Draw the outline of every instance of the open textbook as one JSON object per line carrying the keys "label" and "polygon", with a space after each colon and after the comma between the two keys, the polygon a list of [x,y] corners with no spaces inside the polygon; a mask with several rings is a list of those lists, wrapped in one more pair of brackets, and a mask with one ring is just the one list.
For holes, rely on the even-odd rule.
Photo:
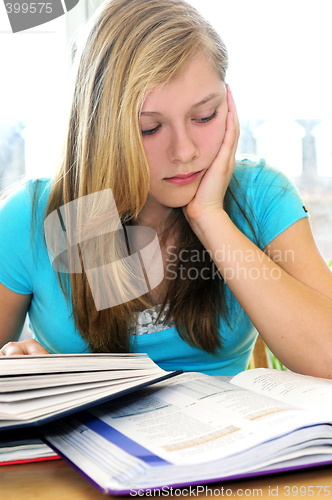
{"label": "open textbook", "polygon": [[197,373],[185,373],[100,406],[91,408],[43,426],[42,432],[47,442],[105,493],[124,494],[173,487],[198,484],[317,464],[332,463],[332,380],[310,377],[282,371],[265,369],[246,370],[229,380]]}
{"label": "open textbook", "polygon": [[85,408],[108,400],[118,396],[175,375],[181,372],[167,372],[158,367],[146,354],[62,354],[60,355],[6,356],[0,357],[0,431],[39,424],[76,411],[80,408]]}

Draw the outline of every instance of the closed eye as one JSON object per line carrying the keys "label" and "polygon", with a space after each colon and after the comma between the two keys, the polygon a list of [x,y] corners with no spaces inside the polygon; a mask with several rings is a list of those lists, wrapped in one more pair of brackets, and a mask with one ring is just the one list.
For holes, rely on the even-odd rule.
{"label": "closed eye", "polygon": [[143,136],[147,135],[151,135],[155,133],[161,126],[162,125],[158,125],[158,126],[152,129],[146,130],[142,130],[141,132]]}
{"label": "closed eye", "polygon": [[195,119],[196,122],[201,123],[205,123],[211,120],[217,116],[217,109],[215,109],[215,111],[210,116],[197,119]]}
{"label": "closed eye", "polygon": [[[210,116],[197,119],[193,120],[196,121],[198,123],[205,123],[211,120],[217,116],[217,109],[215,109],[215,111]],[[141,132],[143,137],[144,136],[151,135],[157,132],[161,126],[160,123],[158,126],[152,129],[146,130],[142,130]]]}

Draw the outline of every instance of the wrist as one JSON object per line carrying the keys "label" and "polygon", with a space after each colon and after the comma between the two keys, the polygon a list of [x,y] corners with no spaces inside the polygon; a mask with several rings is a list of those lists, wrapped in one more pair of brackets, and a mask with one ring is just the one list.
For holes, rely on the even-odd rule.
{"label": "wrist", "polygon": [[229,224],[231,221],[228,215],[222,207],[219,207],[214,209],[201,211],[193,217],[190,217],[187,213],[187,219],[193,230],[197,236],[201,241],[204,245],[203,239],[204,241],[216,232],[217,228],[222,228],[225,224]]}

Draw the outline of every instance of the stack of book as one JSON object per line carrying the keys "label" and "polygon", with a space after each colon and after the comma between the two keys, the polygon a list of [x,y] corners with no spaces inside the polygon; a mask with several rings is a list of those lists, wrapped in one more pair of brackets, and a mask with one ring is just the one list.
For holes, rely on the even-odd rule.
{"label": "stack of book", "polygon": [[129,354],[98,354],[96,355],[75,355],[19,356],[1,357],[0,370],[0,465],[4,465],[36,461],[60,459],[60,456],[45,443],[40,434],[40,425],[84,408],[110,399],[176,374],[164,372],[145,355]]}
{"label": "stack of book", "polygon": [[332,381],[288,372],[265,369],[248,370],[233,377],[213,377],[198,373],[166,372],[154,364],[146,355],[127,354],[96,354],[86,355],[13,356],[0,358],[0,430],[18,430],[27,436],[32,428],[38,429],[42,440],[105,493],[122,494],[174,486],[192,485],[332,463]]}
{"label": "stack of book", "polygon": [[0,433],[0,465],[10,465],[31,462],[60,459],[60,456],[56,453],[46,444],[42,440],[33,429],[26,429],[21,431],[16,429],[5,433]]}

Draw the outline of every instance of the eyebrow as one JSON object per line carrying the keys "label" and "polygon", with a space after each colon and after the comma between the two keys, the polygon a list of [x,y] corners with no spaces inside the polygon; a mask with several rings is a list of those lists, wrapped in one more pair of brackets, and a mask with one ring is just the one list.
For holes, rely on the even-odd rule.
{"label": "eyebrow", "polygon": [[[217,97],[220,97],[222,93],[218,92],[216,93],[212,93],[207,96],[197,103],[191,106],[190,110],[192,110],[204,104]],[[152,112],[147,111],[146,112],[142,112],[139,114],[146,116],[160,115],[163,113],[156,112],[150,111]]]}

